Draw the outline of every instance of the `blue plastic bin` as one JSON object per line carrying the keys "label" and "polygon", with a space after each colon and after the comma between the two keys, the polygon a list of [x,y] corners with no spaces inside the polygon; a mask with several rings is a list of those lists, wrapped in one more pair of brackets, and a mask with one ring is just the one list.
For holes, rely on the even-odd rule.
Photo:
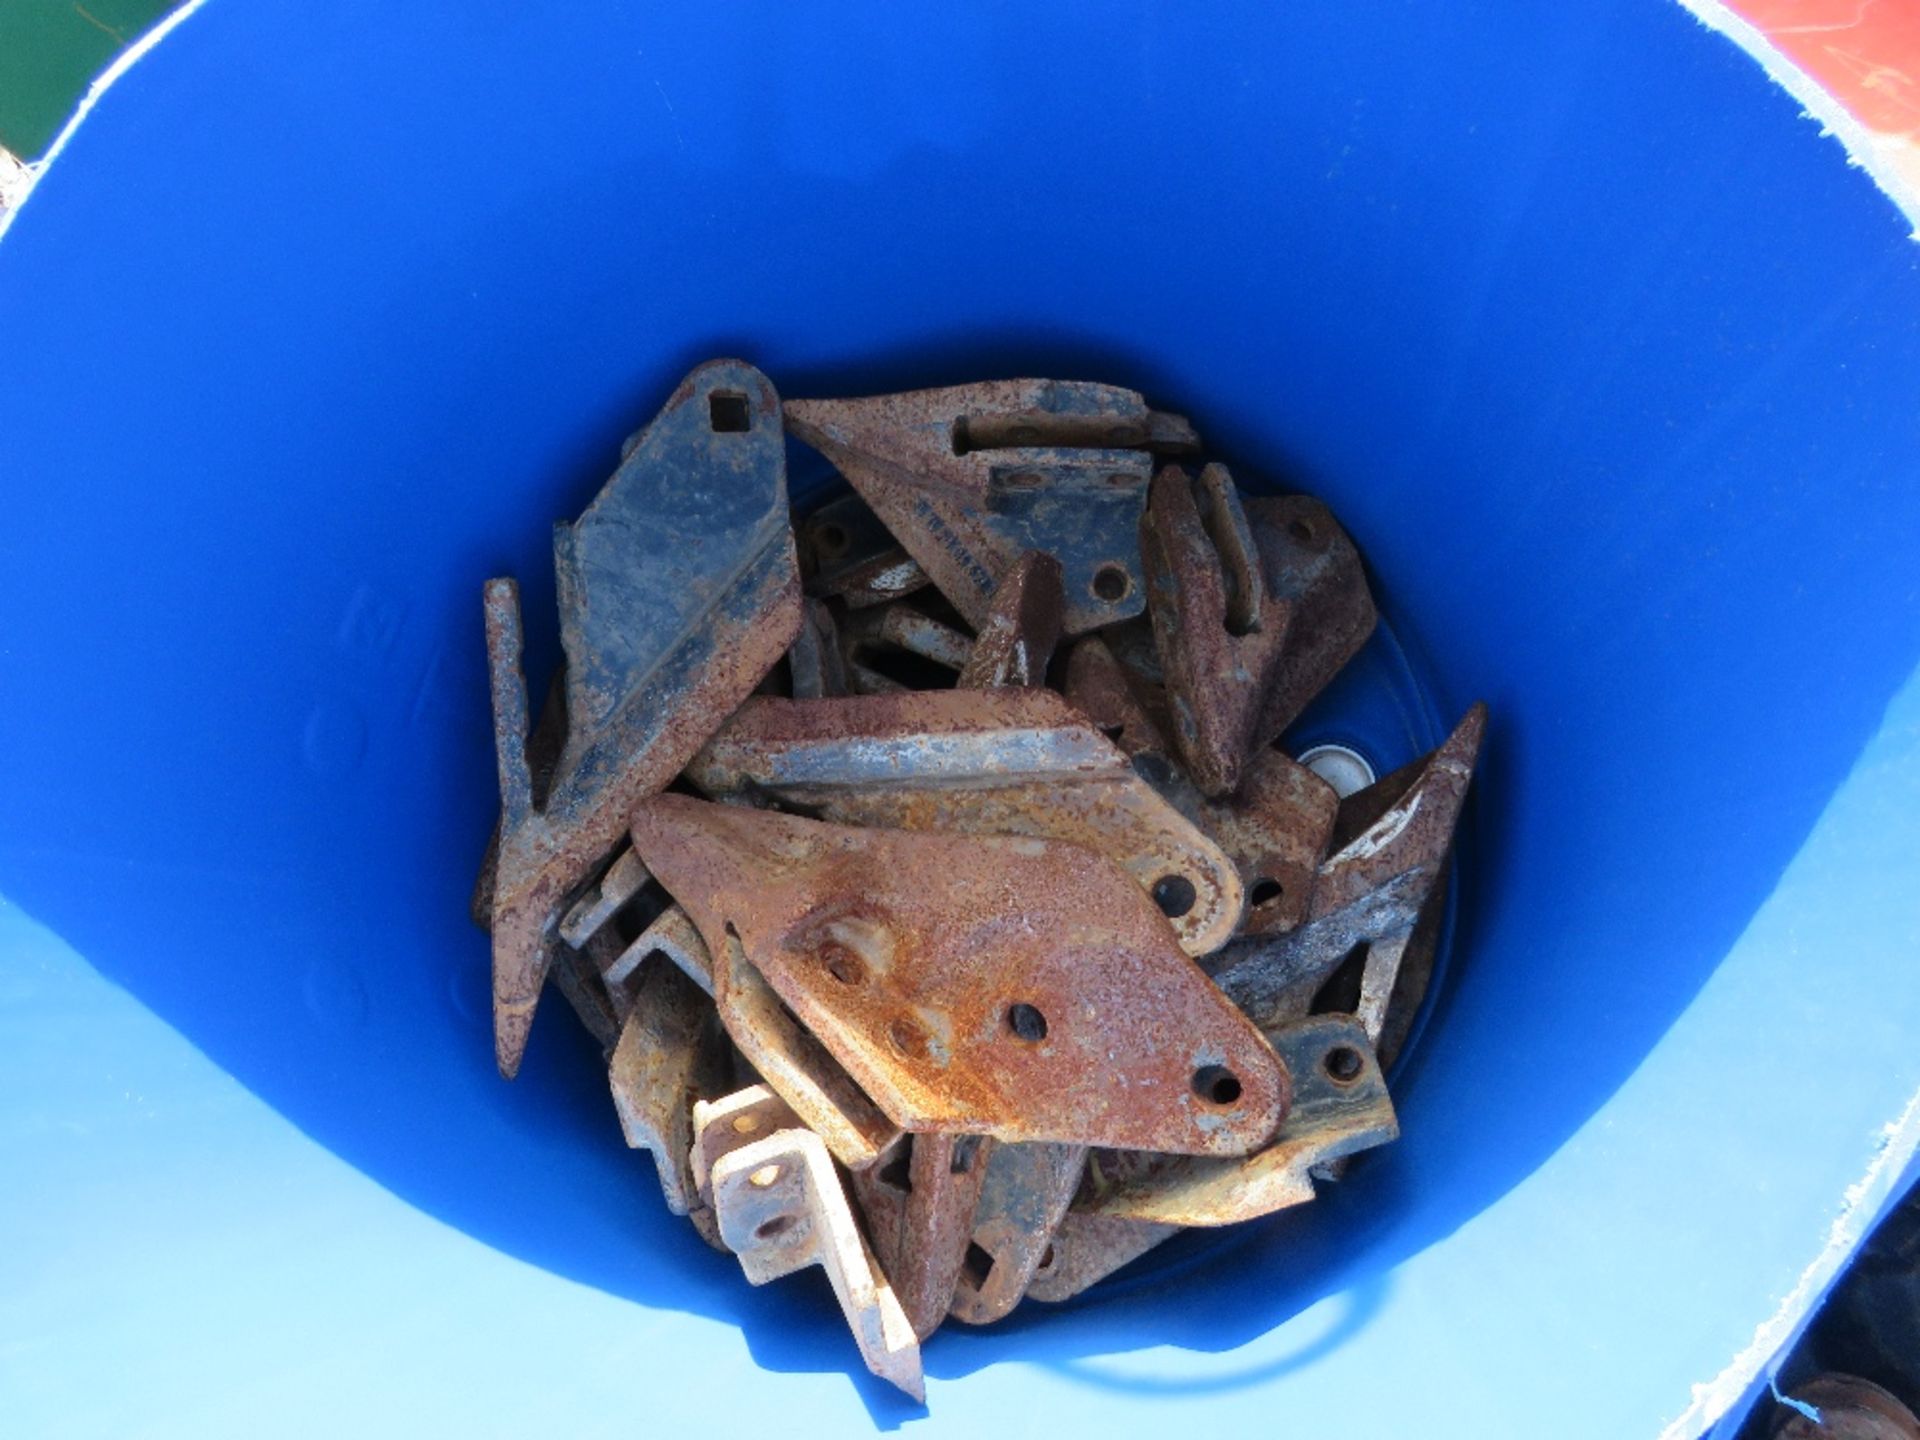
{"label": "blue plastic bin", "polygon": [[[1920,268],[1899,216],[1746,57],[1670,3],[857,6],[213,0],[106,94],[0,245],[0,1105],[0,1433],[13,1436],[1001,1434],[1694,1437],[1737,1404],[1899,1182],[1920,1132],[1920,483]],[[493,1074],[484,945],[463,904],[494,805],[478,599],[483,576],[516,573],[551,661],[549,521],[577,511],[681,372],[717,353],[749,357],[794,395],[1037,373],[1117,381],[1188,413],[1246,481],[1320,493],[1354,533],[1442,723],[1484,696],[1495,721],[1474,803],[1453,974],[1397,1091],[1405,1136],[1316,1204],[990,1331],[945,1330],[928,1349],[929,1416],[864,1376],[823,1282],[754,1288],[661,1209],[646,1159],[623,1149],[592,1057],[562,1006],[547,1005],[519,1083]]]}

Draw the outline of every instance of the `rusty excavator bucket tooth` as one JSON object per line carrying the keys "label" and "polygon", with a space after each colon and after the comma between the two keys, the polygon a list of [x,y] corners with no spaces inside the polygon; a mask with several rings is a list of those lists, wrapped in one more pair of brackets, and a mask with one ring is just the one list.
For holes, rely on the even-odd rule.
{"label": "rusty excavator bucket tooth", "polygon": [[885,1114],[904,1129],[1202,1154],[1246,1154],[1266,1143],[1286,1112],[1289,1078],[1270,1045],[1180,949],[1162,911],[1123,870],[1088,849],[1057,841],[995,836],[972,837],[853,827],[664,794],[640,804],[632,821],[635,849],[692,915],[712,948],[730,938],[786,1006]]}
{"label": "rusty excavator bucket tooth", "polygon": [[697,1101],[714,1097],[724,1088],[724,1070],[719,1028],[712,1001],[672,963],[656,953],[643,964],[632,981],[632,1000],[609,1064],[609,1085],[627,1145],[651,1152],[670,1212],[687,1215],[697,1202],[690,1164],[693,1107]]}
{"label": "rusty excavator bucket tooth", "polygon": [[1253,744],[1264,747],[1276,740],[1363,646],[1376,627],[1377,613],[1357,549],[1325,505],[1310,496],[1296,495],[1244,499],[1244,509],[1260,558],[1267,592],[1290,607],[1291,622],[1285,646],[1267,684],[1262,712],[1254,729]]}
{"label": "rusty excavator bucket tooth", "polygon": [[665,786],[789,647],[801,623],[801,595],[788,514],[780,401],[766,377],[740,361],[715,361],[694,370],[632,446],[611,480],[577,521],[556,527],[554,544],[565,673],[566,736],[543,794],[536,795],[531,762],[518,588],[512,580],[488,581],[485,602],[497,756],[503,809],[492,906],[496,1056],[503,1075],[517,1072],[541,988],[552,963],[559,919],[576,891],[613,852],[635,803]]}
{"label": "rusty excavator bucket tooth", "polygon": [[891,1282],[917,1336],[924,1342],[948,1315],[973,1236],[980,1195],[993,1142],[979,1135],[924,1134],[904,1136],[896,1150],[876,1165],[850,1174],[851,1186],[882,1268]]}
{"label": "rusty excavator bucket tooth", "polygon": [[1099,384],[1049,380],[1011,380],[862,398],[788,401],[785,412],[791,432],[833,463],[951,603],[975,630],[984,625],[999,581],[1026,550],[1051,553],[1063,566],[1064,632],[1070,636],[1141,613],[1145,598],[1138,554],[1138,527],[1155,452],[1189,453],[1197,442],[1183,420],[1150,411],[1137,393]]}
{"label": "rusty excavator bucket tooth", "polygon": [[808,600],[802,627],[787,654],[791,693],[794,699],[821,698],[849,694],[849,681],[837,625],[829,606],[818,600]]}
{"label": "rusty excavator bucket tooth", "polygon": [[[1322,984],[1357,946],[1383,947],[1396,968],[1405,949],[1398,943],[1411,933],[1443,874],[1485,731],[1486,707],[1476,703],[1438,750],[1341,801],[1330,853],[1317,868],[1306,920],[1286,933],[1237,939],[1205,959],[1217,984],[1263,1028],[1302,1014]],[[1376,975],[1373,988],[1390,994],[1394,982]],[[1379,1034],[1377,1015],[1371,1033]]]}
{"label": "rusty excavator bucket tooth", "polygon": [[1267,593],[1236,488],[1223,466],[1208,465],[1197,481],[1177,465],[1166,467],[1153,479],[1141,540],[1153,633],[1170,701],[1174,737],[1193,783],[1210,798],[1228,795],[1238,786],[1245,761],[1256,747],[1255,734],[1267,697],[1267,689],[1291,628],[1291,605]]}
{"label": "rusty excavator bucket tooth", "polygon": [[1018,1305],[1050,1258],[1054,1239],[1082,1182],[1088,1150],[1081,1145],[1045,1142],[995,1146],[976,1211],[973,1235],[966,1251],[951,1309],[954,1318],[970,1325],[987,1325],[1005,1317]]}
{"label": "rusty excavator bucket tooth", "polygon": [[1093,1152],[1075,1210],[1109,1218],[1176,1226],[1221,1226],[1251,1219],[1313,1199],[1313,1168],[1397,1139],[1398,1126],[1386,1085],[1363,1027],[1352,1016],[1316,1015],[1268,1032],[1295,1079],[1294,1101],[1286,1120],[1267,1147],[1246,1157],[1222,1158]]}
{"label": "rusty excavator bucket tooth", "polygon": [[1042,686],[1060,635],[1064,604],[1062,573],[1059,562],[1049,554],[1028,551],[1003,577],[956,682],[957,689]]}
{"label": "rusty excavator bucket tooth", "polygon": [[1028,1285],[1027,1296],[1044,1303],[1060,1303],[1073,1298],[1176,1235],[1183,1227],[1138,1221],[1073,1210],[1063,1218],[1050,1243],[1043,1262]]}
{"label": "rusty excavator bucket tooth", "polygon": [[715,799],[758,794],[815,817],[846,824],[1062,840],[1110,857],[1159,905],[1187,953],[1204,954],[1227,942],[1243,909],[1241,880],[1228,856],[1141,778],[1125,755],[1059,695],[1042,687],[935,691],[802,702],[760,698],[747,701],[688,767],[687,779]]}

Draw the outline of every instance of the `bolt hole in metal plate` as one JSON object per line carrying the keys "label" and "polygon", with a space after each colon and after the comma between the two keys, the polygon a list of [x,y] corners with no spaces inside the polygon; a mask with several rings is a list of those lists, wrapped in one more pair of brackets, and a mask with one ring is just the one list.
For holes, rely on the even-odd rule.
{"label": "bolt hole in metal plate", "polygon": [[1017,1002],[1008,1008],[1007,1019],[1008,1028],[1018,1039],[1031,1043],[1038,1043],[1046,1038],[1048,1027],[1044,1015],[1036,1006],[1023,1002]]}
{"label": "bolt hole in metal plate", "polygon": [[[1282,736],[1279,747],[1297,759],[1320,747],[1329,747],[1316,766],[1339,790],[1354,781],[1365,784],[1367,770],[1377,777],[1432,751],[1446,738],[1455,715],[1435,698],[1433,689],[1397,636],[1388,587],[1374,587],[1380,622],[1366,645]],[[1219,1259],[1223,1249],[1249,1242],[1262,1228],[1256,1224],[1188,1231],[1153,1249],[1117,1275],[1086,1292],[1095,1297],[1114,1294],[1119,1288],[1162,1283],[1179,1271]],[[1447,885],[1446,909],[1434,951],[1431,979],[1414,1021],[1390,1068],[1390,1079],[1404,1072],[1447,975],[1463,872],[1470,870],[1474,860],[1471,826],[1463,823],[1456,836]],[[789,444],[789,487],[797,514],[805,515],[851,492],[830,467],[807,447]],[[1008,1034],[1026,1039],[1017,1025],[1034,1025],[1035,1038],[1044,1037],[1045,1017],[1016,1021],[1017,997],[1009,997]],[[1270,903],[1279,897],[1257,885],[1250,887],[1249,904]],[[1233,474],[1251,490],[1257,467],[1233,465]],[[1342,497],[1332,493],[1319,496],[1339,515]],[[1177,407],[1178,396],[1155,396],[1156,401]],[[1179,897],[1154,895],[1163,906]],[[792,381],[794,394],[807,393],[805,387]]]}

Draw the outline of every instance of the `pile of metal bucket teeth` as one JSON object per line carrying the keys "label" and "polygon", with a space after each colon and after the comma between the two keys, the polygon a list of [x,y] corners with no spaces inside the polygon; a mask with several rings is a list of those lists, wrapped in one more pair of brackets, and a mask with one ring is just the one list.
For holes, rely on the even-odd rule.
{"label": "pile of metal bucket teeth", "polygon": [[[920,1344],[948,1317],[973,1325],[1080,1292],[1184,1227],[1233,1224],[1307,1201],[1346,1157],[1397,1136],[1383,1071],[1425,989],[1452,838],[1485,728],[1477,705],[1433,754],[1343,796],[1275,742],[1372,634],[1376,613],[1356,549],[1323,504],[1303,496],[1245,497],[1185,422],[1124,389],[1076,381],[999,381],[869,398],[784,401],[752,366],[715,360],[684,380],[583,515],[554,531],[562,670],[532,723],[516,583],[489,581],[484,598],[502,813],[475,895],[475,918],[492,932],[495,1044],[502,1074],[518,1071],[536,1002],[551,979],[605,1050],[615,1108],[629,1144],[651,1151],[667,1202],[759,1284],[816,1263],[825,1269],[870,1370],[922,1398]],[[852,491],[796,518],[785,485],[788,434],[825,455]]]}

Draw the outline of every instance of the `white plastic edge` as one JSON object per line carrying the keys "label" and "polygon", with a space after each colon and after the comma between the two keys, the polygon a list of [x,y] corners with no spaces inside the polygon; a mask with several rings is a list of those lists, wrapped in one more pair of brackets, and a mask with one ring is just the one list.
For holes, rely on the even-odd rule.
{"label": "white plastic edge", "polygon": [[1777,1362],[1895,1195],[1895,1188],[1920,1148],[1920,1093],[1910,1098],[1901,1115],[1884,1127],[1879,1146],[1864,1175],[1846,1190],[1820,1251],[1767,1319],[1757,1326],[1751,1342],[1714,1378],[1694,1386],[1689,1406],[1663,1429],[1659,1440],[1694,1440],[1736,1406],[1765,1367]]}
{"label": "white plastic edge", "polygon": [[74,112],[41,159],[30,164],[16,163],[16,172],[0,200],[0,240],[4,236],[32,196],[32,192],[102,96],[138,62],[208,1],[187,0],[130,45],[91,83]]}
{"label": "white plastic edge", "polygon": [[[1911,238],[1920,239],[1920,193],[1913,178],[1891,162],[1891,151],[1902,142],[1862,123],[1813,78],[1773,44],[1764,32],[1719,0],[1677,0],[1699,23],[1722,34],[1745,50],[1802,108],[1802,114],[1820,124],[1822,133],[1840,140],[1851,166],[1865,171],[1914,228]],[[1920,157],[1916,157],[1916,171],[1920,171]]]}

